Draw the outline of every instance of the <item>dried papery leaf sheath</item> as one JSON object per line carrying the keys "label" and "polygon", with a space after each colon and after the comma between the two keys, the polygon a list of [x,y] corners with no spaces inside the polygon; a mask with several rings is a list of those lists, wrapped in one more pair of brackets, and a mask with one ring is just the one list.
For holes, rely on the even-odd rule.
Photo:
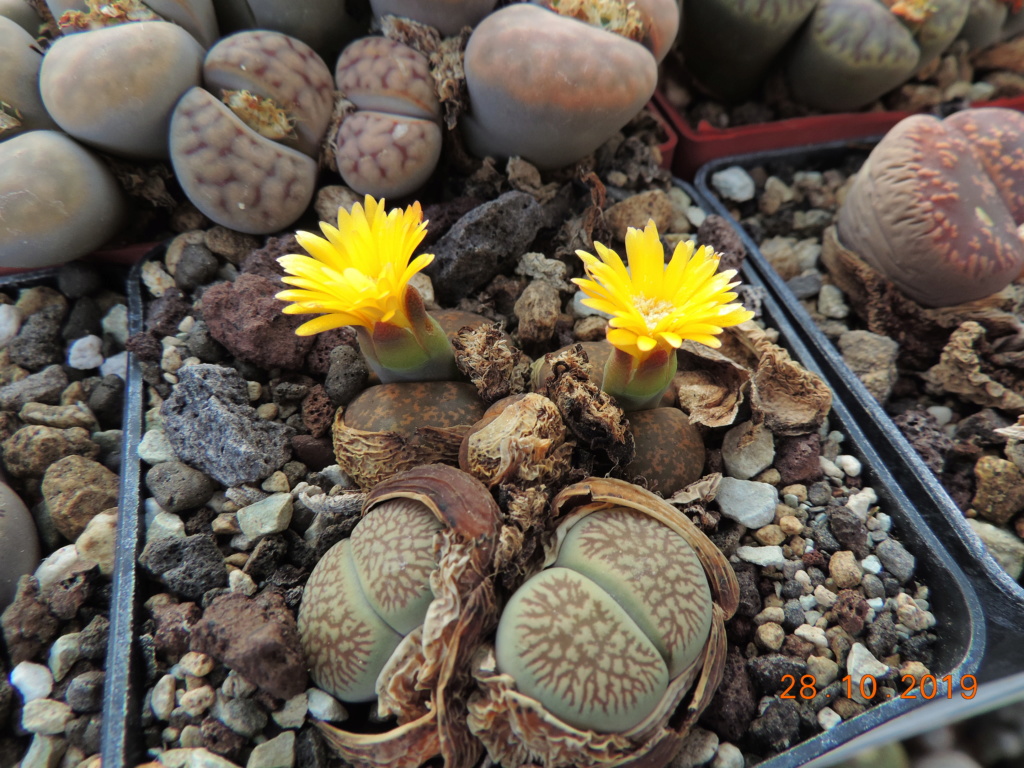
{"label": "dried papery leaf sheath", "polygon": [[[481,747],[465,728],[465,699],[469,678],[469,660],[482,638],[496,623],[497,607],[491,570],[500,522],[500,511],[483,484],[459,470],[443,465],[419,466],[379,484],[367,495],[363,519],[353,534],[352,549],[368,555],[359,567],[376,579],[368,591],[376,604],[391,605],[408,598],[420,605],[425,594],[423,576],[432,598],[424,608],[421,623],[396,644],[375,679],[380,716],[397,716],[396,727],[381,734],[360,734],[317,723],[329,744],[346,760],[358,766],[417,766],[440,754],[446,765],[467,768],[479,760]],[[338,601],[338,595],[307,594],[310,600]],[[299,621],[307,607],[305,598]]]}

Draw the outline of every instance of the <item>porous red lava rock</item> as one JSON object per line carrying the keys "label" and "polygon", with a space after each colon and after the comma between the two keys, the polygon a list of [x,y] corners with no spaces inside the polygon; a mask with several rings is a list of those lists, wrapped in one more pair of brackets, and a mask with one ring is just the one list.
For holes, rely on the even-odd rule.
{"label": "porous red lava rock", "polygon": [[231,593],[215,598],[205,610],[202,619],[192,630],[192,650],[208,654],[273,696],[288,699],[304,691],[308,680],[305,660],[302,653],[295,618],[278,592],[266,590],[253,599],[238,593]]}
{"label": "porous red lava rock", "polygon": [[823,476],[819,459],[821,441],[817,432],[793,437],[782,437],[776,440],[774,466],[780,472],[782,485],[813,482]]}
{"label": "porous red lava rock", "polygon": [[189,650],[192,630],[202,617],[202,609],[194,602],[185,602],[183,603],[165,603],[154,606],[150,611],[156,626],[153,633],[154,644],[157,651],[163,653],[174,664]]}
{"label": "porous red lava rock", "polygon": [[203,314],[213,337],[235,356],[265,368],[299,369],[303,367],[305,357],[312,347],[314,340],[312,336],[297,336],[294,331],[309,318],[301,315],[286,315],[281,311],[286,304],[273,297],[286,286],[257,274],[243,273],[235,281],[216,284],[203,293]]}

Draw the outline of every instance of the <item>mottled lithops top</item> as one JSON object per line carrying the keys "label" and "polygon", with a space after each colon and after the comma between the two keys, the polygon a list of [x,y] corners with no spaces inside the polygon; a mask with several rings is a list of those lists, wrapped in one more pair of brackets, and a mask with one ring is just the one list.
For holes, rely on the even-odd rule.
{"label": "mottled lithops top", "polygon": [[551,714],[574,727],[602,732],[626,732],[647,718],[661,702],[670,681],[697,663],[708,638],[712,617],[712,600],[707,580],[697,555],[682,537],[647,514],[619,507],[588,514],[566,531],[554,564],[526,582],[510,599],[499,625],[494,649],[499,669],[513,677],[520,692],[541,702]]}
{"label": "mottled lithops top", "polygon": [[[943,121],[924,115],[909,117],[892,129],[873,151],[856,178],[838,216],[839,241],[915,300],[926,306],[948,306],[975,300],[999,291],[1019,275],[1024,264],[1024,248],[1009,201],[1019,210],[1019,184],[1011,181],[1024,173],[1024,157],[1019,143],[1024,117],[1011,110],[989,109]],[[1007,190],[1002,194],[993,177]]]}

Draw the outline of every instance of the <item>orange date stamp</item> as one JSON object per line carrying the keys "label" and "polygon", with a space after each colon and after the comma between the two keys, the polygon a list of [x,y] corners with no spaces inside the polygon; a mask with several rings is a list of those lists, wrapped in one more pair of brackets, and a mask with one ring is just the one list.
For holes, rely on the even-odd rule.
{"label": "orange date stamp", "polygon": [[[953,698],[958,693],[962,699],[973,699],[977,692],[978,683],[974,675],[965,675],[960,678],[958,688],[952,675],[938,676],[927,674],[919,677],[905,673],[899,681],[906,687],[902,692],[888,692],[881,694],[884,699],[920,699],[931,700],[937,698],[945,686],[945,698]],[[824,691],[827,699],[833,695],[827,692],[827,688],[819,687],[815,676],[809,674],[798,677],[788,674],[782,676],[781,681],[786,687],[779,697],[783,699],[794,699],[809,700],[815,698]],[[838,680],[847,699],[859,694],[863,699],[871,700],[880,694],[881,687],[873,675],[866,675],[856,682],[850,674]]]}

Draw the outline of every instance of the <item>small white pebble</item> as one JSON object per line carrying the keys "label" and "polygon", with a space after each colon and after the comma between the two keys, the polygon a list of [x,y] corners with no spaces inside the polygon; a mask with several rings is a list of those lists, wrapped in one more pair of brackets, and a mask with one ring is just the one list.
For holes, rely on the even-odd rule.
{"label": "small white pebble", "polygon": [[67,365],[77,370],[90,370],[98,368],[103,364],[104,360],[102,352],[102,339],[94,335],[87,335],[72,342],[68,348],[67,359]]}
{"label": "small white pebble", "polygon": [[817,712],[817,720],[822,729],[826,731],[842,723],[842,717],[832,709],[826,706]]}
{"label": "small white pebble", "polygon": [[818,621],[822,618],[822,612],[815,610],[805,610],[805,622],[812,625],[817,626]]}
{"label": "small white pebble", "polygon": [[5,346],[16,337],[20,329],[22,319],[20,310],[11,304],[2,304],[0,307],[0,347]]}
{"label": "small white pebble", "polygon": [[167,674],[158,681],[152,690],[150,706],[155,717],[162,722],[168,721],[176,703],[176,698],[175,694],[177,681],[173,675]]}
{"label": "small white pebble", "polygon": [[843,479],[844,473],[835,463],[824,456],[819,456],[819,463],[822,471],[826,476],[837,479]]}
{"label": "small white pebble", "polygon": [[879,525],[879,529],[885,532],[891,532],[892,522],[891,516],[885,513],[880,512],[875,515],[875,518]]}
{"label": "small white pebble", "polygon": [[230,591],[240,593],[251,597],[257,592],[257,586],[251,577],[243,571],[239,570],[234,570],[229,573],[228,584]]}
{"label": "small white pebble", "polygon": [[876,555],[872,554],[866,557],[862,560],[860,562],[862,569],[866,572],[876,575],[881,572],[883,567],[880,561]]}
{"label": "small white pebble", "polygon": [[195,326],[195,318],[191,315],[186,315],[180,322],[178,326],[179,331],[184,334],[189,334]]}
{"label": "small white pebble", "polygon": [[865,600],[870,608],[876,611],[881,610],[884,606],[885,600],[881,597],[877,597]]}
{"label": "small white pebble", "polygon": [[860,475],[862,470],[861,462],[854,456],[847,454],[842,454],[836,457],[835,463],[848,477],[856,477]]}
{"label": "small white pebble", "polygon": [[308,712],[311,717],[330,722],[336,722],[346,720],[348,713],[344,706],[329,694],[317,688],[311,688],[307,690]]}
{"label": "small white pebble", "polygon": [[700,206],[689,206],[686,210],[686,217],[694,227],[700,227],[706,218],[707,214]]}
{"label": "small white pebble", "polygon": [[116,343],[122,347],[126,344],[128,337],[128,312],[126,304],[115,304],[101,320],[101,326],[104,333],[112,338]]}
{"label": "small white pebble", "polygon": [[938,405],[927,407],[926,411],[931,414],[940,428],[944,427],[952,421],[953,415],[953,411],[949,407]]}
{"label": "small white pebble", "polygon": [[51,693],[54,680],[53,674],[48,667],[32,662],[22,661],[12,669],[9,677],[10,683],[21,695],[23,702],[28,702],[38,699],[44,699]]}
{"label": "small white pebble", "polygon": [[807,624],[802,624],[795,629],[793,634],[811,643],[820,648],[828,648],[828,641],[823,629]]}
{"label": "small white pebble", "polygon": [[[798,599],[802,609],[805,611],[811,610],[815,608],[819,605],[816,595],[812,594],[810,595],[801,595]],[[812,621],[807,623],[813,623]]]}
{"label": "small white pebble", "polygon": [[48,657],[48,665],[54,680],[59,681],[63,679],[74,664],[81,658],[80,633],[70,633],[58,637],[51,646]]}
{"label": "small white pebble", "polygon": [[843,443],[845,439],[845,435],[842,431],[834,430],[828,433],[828,441],[834,443],[838,445]]}
{"label": "small white pebble", "polygon": [[99,367],[99,372],[102,377],[111,374],[117,375],[125,381],[127,378],[127,352],[120,352],[105,359]]}
{"label": "small white pebble", "polygon": [[305,721],[305,718],[308,707],[308,700],[307,693],[304,692],[286,701],[281,710],[272,712],[272,718],[279,727],[289,729],[294,729],[301,728]]}
{"label": "small white pebble", "polygon": [[815,589],[813,595],[818,605],[827,610],[835,604],[838,598],[836,594],[823,585],[818,585]]}
{"label": "small white pebble", "polygon": [[877,495],[872,488],[864,488],[848,497],[846,507],[855,514],[863,521],[867,519],[870,507],[877,502]]}
{"label": "small white pebble", "polygon": [[262,394],[262,384],[257,381],[246,381],[248,397],[250,401],[254,401],[260,398]]}

